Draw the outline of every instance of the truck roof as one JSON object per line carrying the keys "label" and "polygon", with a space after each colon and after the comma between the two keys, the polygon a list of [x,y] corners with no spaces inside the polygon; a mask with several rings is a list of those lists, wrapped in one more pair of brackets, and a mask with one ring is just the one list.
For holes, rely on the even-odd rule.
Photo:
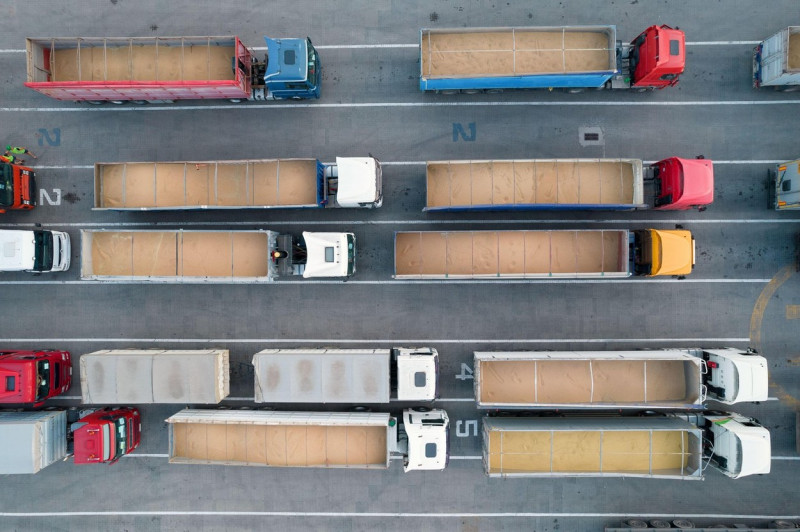
{"label": "truck roof", "polygon": [[296,82],[302,82],[307,79],[308,55],[307,40],[298,38],[272,39],[264,36],[267,47],[267,68],[265,74],[265,79],[271,81]]}
{"label": "truck roof", "polygon": [[307,260],[303,274],[303,278],[316,277],[346,277],[348,273],[348,246],[347,233],[321,232],[303,232],[303,238],[305,242],[307,254]]}
{"label": "truck roof", "polygon": [[390,349],[267,349],[255,354],[252,359],[255,377],[255,402],[270,403],[388,403],[390,399]]}
{"label": "truck roof", "polygon": [[674,160],[678,162],[681,167],[683,178],[683,187],[682,194],[671,203],[668,208],[677,210],[683,208],[687,208],[697,205],[707,205],[713,202],[714,182],[713,164],[711,160],[705,159],[687,159],[675,157]]}
{"label": "truck roof", "polygon": [[736,388],[729,391],[726,387],[726,392],[732,392],[728,400],[722,401],[728,404],[750,401],[767,401],[769,384],[768,375],[768,370],[765,358],[757,355],[746,354],[736,349],[727,348],[725,349],[703,349],[709,354],[729,360],[732,364],[735,375]]}
{"label": "truck roof", "polygon": [[343,206],[356,206],[360,203],[374,203],[382,194],[377,188],[380,183],[378,176],[380,167],[376,159],[372,157],[337,157],[336,162],[338,169],[338,187],[335,201]]}
{"label": "truck roof", "polygon": [[33,231],[21,230],[0,230],[0,271],[19,271],[28,270],[34,267],[35,255],[35,243],[33,235]]}
{"label": "truck roof", "polygon": [[658,242],[660,250],[659,255],[653,257],[652,275],[683,275],[690,274],[695,263],[695,245],[691,233],[685,230],[659,230],[651,229],[654,240]]}

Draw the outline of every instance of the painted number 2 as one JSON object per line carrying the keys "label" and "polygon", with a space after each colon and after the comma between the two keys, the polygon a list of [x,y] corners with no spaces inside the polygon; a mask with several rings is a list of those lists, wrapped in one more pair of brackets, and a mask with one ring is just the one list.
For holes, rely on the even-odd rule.
{"label": "painted number 2", "polygon": [[461,363],[461,373],[455,375],[455,378],[463,381],[465,380],[469,380],[473,379],[473,371],[471,367],[465,363]]}

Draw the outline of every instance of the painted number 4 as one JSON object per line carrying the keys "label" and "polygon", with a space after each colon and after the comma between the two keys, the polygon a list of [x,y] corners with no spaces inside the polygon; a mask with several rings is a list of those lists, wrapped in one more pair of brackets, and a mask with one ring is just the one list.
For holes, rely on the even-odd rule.
{"label": "painted number 4", "polygon": [[465,380],[469,380],[473,379],[473,371],[471,367],[465,363],[461,363],[461,373],[455,375],[455,378],[463,381]]}

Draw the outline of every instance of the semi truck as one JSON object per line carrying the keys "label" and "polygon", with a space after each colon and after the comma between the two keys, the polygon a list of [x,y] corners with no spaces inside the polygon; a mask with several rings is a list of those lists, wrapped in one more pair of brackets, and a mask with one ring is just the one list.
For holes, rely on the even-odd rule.
{"label": "semi truck", "polygon": [[303,232],[301,238],[266,230],[216,231],[178,230],[133,230],[125,231],[81,230],[81,279],[101,281],[185,282],[238,283],[268,282],[280,277],[301,275],[305,278],[334,277],[349,277],[355,272],[355,236],[350,233]]}
{"label": "semi truck", "polygon": [[0,256],[0,271],[23,271],[37,273],[67,271],[70,265],[71,257],[71,247],[69,235],[65,232],[46,230],[0,230],[0,247],[4,251]]}
{"label": "semi truck", "polygon": [[713,201],[713,162],[704,158],[688,159],[673,157],[646,166],[640,159],[551,159],[433,161],[426,163],[426,211],[574,210],[579,209],[606,210],[628,210],[652,208],[658,210],[686,210],[692,208],[703,209]]}
{"label": "semi truck", "polygon": [[382,173],[380,163],[372,157],[336,157],[336,164],[324,164],[315,159],[273,159],[224,161],[96,163],[94,173],[94,210],[153,210],[274,208],[379,207],[382,202]]}
{"label": "semi truck", "polygon": [[648,27],[628,45],[617,40],[615,25],[592,25],[586,26],[424,29],[420,32],[420,90],[453,93],[497,92],[504,89],[563,88],[575,92],[588,88],[597,88],[651,90],[674,86],[683,72],[685,64],[685,37],[683,32],[665,25]]}
{"label": "semi truck", "polygon": [[438,395],[438,352],[431,348],[352,349],[267,349],[255,354],[252,360],[255,377],[255,403],[389,403],[392,399],[400,401],[433,401]]}
{"label": "semi truck", "polygon": [[0,403],[33,405],[34,409],[42,406],[46,400],[66,392],[70,388],[72,374],[71,355],[68,351],[54,350],[6,350],[0,352],[0,378],[4,384],[0,388]]}
{"label": "semi truck", "polygon": [[776,211],[795,210],[800,209],[800,160],[794,160],[776,165],[774,169],[768,170],[768,182],[771,192],[770,197],[772,206]]}
{"label": "semi truck", "polygon": [[601,477],[637,477],[692,480],[701,480],[706,463],[710,463],[727,476],[734,478],[769,473],[771,461],[770,433],[755,420],[733,413],[708,412],[702,413],[631,416],[593,416],[581,415],[557,417],[483,417],[483,460],[485,472],[491,477],[557,477],[578,476]]}
{"label": "semi truck", "polygon": [[92,103],[140,103],[198,99],[261,100],[320,98],[321,72],[319,55],[309,39],[273,39],[265,37],[267,52],[263,62],[235,36],[202,36],[198,37],[68,38],[30,38],[26,40],[27,62],[27,87],[55,99]]}
{"label": "semi truck", "polygon": [[681,277],[690,273],[695,262],[695,242],[690,232],[682,229],[670,230],[647,229],[643,230],[510,230],[501,231],[395,232],[395,279],[587,278],[620,278],[632,275],[661,276],[671,275]]}
{"label": "semi truck", "polygon": [[229,395],[229,351],[224,349],[182,350],[137,349],[100,350],[82,355],[79,360],[82,398],[83,404],[141,404],[164,403],[200,404],[217,404]]}
{"label": "semi truck", "polygon": [[800,90],[800,26],[789,26],[758,44],[753,50],[753,64],[752,71],[754,88],[769,87],[781,91],[793,91]]}
{"label": "semi truck", "polygon": [[0,165],[0,213],[4,213],[9,210],[30,210],[34,208],[36,204],[36,191],[35,172],[31,168],[21,165],[2,162]]}
{"label": "semi truck", "polygon": [[474,391],[478,409],[702,409],[707,398],[726,404],[763,401],[768,398],[768,376],[766,359],[752,352],[732,348],[714,349],[699,349],[694,348],[627,351],[604,351],[474,352]]}
{"label": "semi truck", "polygon": [[449,455],[448,434],[449,418],[443,410],[424,411],[408,409],[403,411],[402,424],[392,414],[367,412],[293,412],[285,411],[185,409],[167,419],[169,426],[169,462],[187,464],[239,465],[277,467],[388,469],[392,457],[403,457],[404,471],[419,470],[442,470],[446,467]]}
{"label": "semi truck", "polygon": [[101,409],[22,411],[0,411],[0,447],[3,451],[0,455],[0,474],[35,474],[50,465],[72,455],[75,464],[101,463],[112,464],[138,447],[141,437],[141,419],[138,409],[130,407],[106,408]]}

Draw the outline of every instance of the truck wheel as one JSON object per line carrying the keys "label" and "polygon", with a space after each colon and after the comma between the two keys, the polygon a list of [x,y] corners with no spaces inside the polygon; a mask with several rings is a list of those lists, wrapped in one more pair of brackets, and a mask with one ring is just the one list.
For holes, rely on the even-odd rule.
{"label": "truck wheel", "polygon": [[463,92],[461,93],[466,94],[472,95],[477,94],[481,92],[481,90],[475,89],[465,89],[461,91]]}
{"label": "truck wheel", "polygon": [[677,519],[672,521],[672,523],[675,527],[680,528],[695,528],[694,523],[691,521],[683,519]]}
{"label": "truck wheel", "polygon": [[437,93],[444,95],[454,95],[459,93],[459,91],[457,90],[443,90],[441,91],[437,91]]}
{"label": "truck wheel", "polygon": [[770,522],[769,526],[773,528],[780,529],[796,529],[795,523],[789,521],[781,520],[775,520],[777,521]]}
{"label": "truck wheel", "polygon": [[412,409],[414,411],[423,413],[432,411],[431,410],[431,408],[427,407],[416,407]]}
{"label": "truck wheel", "polygon": [[139,105],[145,105],[149,103],[147,100],[130,100],[131,105],[132,104]]}
{"label": "truck wheel", "polygon": [[578,94],[584,92],[584,90],[583,88],[579,88],[575,87],[577,88],[570,88],[566,90],[567,93],[572,94]]}
{"label": "truck wheel", "polygon": [[123,105],[127,102],[123,100],[109,100],[109,103],[116,105]]}
{"label": "truck wheel", "polygon": [[242,101],[242,99],[234,98],[228,100],[232,103],[241,103]]}
{"label": "truck wheel", "polygon": [[648,528],[648,524],[644,521],[639,519],[628,519],[623,522],[623,525],[630,528],[639,529],[644,529]]}
{"label": "truck wheel", "polygon": [[87,104],[94,105],[102,105],[106,102],[105,101],[95,100],[87,100],[85,101]]}
{"label": "truck wheel", "polygon": [[650,520],[649,524],[651,528],[660,529],[668,529],[672,527],[668,521],[660,520]]}
{"label": "truck wheel", "polygon": [[486,92],[488,94],[499,94],[503,92],[503,89],[487,89]]}

